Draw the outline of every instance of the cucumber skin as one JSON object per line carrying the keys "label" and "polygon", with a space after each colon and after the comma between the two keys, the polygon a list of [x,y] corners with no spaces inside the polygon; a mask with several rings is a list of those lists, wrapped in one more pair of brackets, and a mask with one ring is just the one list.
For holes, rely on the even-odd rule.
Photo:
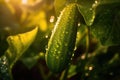
{"label": "cucumber skin", "polygon": [[68,65],[72,56],[72,55],[75,45],[77,30],[77,21],[76,21],[78,17],[77,13],[78,13],[77,5],[74,3],[72,4],[70,4],[64,8],[60,15],[60,16],[57,21],[51,36],[49,41],[48,43],[48,47],[46,51],[45,60],[46,58],[46,63],[48,67],[52,72],[57,73],[58,73],[64,70]]}

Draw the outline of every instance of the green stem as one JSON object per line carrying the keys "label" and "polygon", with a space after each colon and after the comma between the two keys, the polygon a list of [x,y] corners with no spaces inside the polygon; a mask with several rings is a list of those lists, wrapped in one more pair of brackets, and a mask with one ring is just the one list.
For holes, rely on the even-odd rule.
{"label": "green stem", "polygon": [[61,75],[60,80],[67,80],[67,77],[70,65],[68,65],[68,67],[63,71]]}
{"label": "green stem", "polygon": [[90,43],[90,29],[88,25],[86,31],[87,32],[86,39],[86,49],[85,56],[85,60],[87,60],[89,51]]}
{"label": "green stem", "polygon": [[[84,64],[84,68],[87,62],[89,50],[90,44],[90,30],[89,26],[87,26],[86,31],[87,32],[86,39],[86,48],[85,55],[84,63],[83,66]],[[82,74],[81,79],[84,79],[86,71]]]}
{"label": "green stem", "polygon": [[40,73],[43,79],[43,80],[47,80],[46,77],[45,73],[44,72],[43,67],[40,63],[39,70],[40,68]]}

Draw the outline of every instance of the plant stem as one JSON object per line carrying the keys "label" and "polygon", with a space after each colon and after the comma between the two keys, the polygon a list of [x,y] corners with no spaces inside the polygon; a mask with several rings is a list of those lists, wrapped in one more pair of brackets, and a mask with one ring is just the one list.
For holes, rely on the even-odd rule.
{"label": "plant stem", "polygon": [[90,44],[90,29],[88,25],[86,31],[87,32],[86,39],[86,48],[85,57],[85,61],[88,57],[89,50]]}
{"label": "plant stem", "polygon": [[69,69],[70,65],[68,65],[68,67],[63,71],[61,75],[60,80],[67,80],[67,76]]}
{"label": "plant stem", "polygon": [[[87,33],[86,38],[86,46],[85,57],[83,66],[85,67],[85,66],[87,62],[89,50],[90,44],[90,30],[89,26],[85,26],[87,27],[86,30]],[[86,71],[82,74],[81,79],[84,79]]]}

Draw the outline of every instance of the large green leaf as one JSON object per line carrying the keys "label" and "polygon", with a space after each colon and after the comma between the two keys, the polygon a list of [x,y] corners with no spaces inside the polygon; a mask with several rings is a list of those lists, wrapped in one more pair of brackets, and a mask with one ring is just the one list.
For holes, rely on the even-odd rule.
{"label": "large green leaf", "polygon": [[78,7],[80,13],[83,17],[85,21],[88,26],[92,25],[93,22],[95,17],[95,9],[98,4],[98,2],[93,0],[83,0],[85,1],[81,0],[78,0],[77,4],[78,3],[79,4]]}
{"label": "large green leaf", "polygon": [[81,46],[79,45],[84,44],[86,39],[85,38],[88,32],[87,29],[87,25],[81,23],[81,25],[79,22],[78,25],[80,24],[80,26],[78,27],[76,40],[76,47]]}
{"label": "large green leaf", "polygon": [[120,43],[120,7],[119,3],[115,3],[113,4],[99,5],[101,6],[97,7],[96,14],[97,12],[96,18],[93,25],[91,26],[91,30],[94,35],[98,38],[103,45],[111,46],[114,45],[119,45]]}
{"label": "large green leaf", "polygon": [[99,0],[100,4],[107,4],[116,3],[120,3],[120,0]]}
{"label": "large green leaf", "polygon": [[37,27],[32,30],[28,32],[24,33],[11,36],[10,35],[7,39],[9,46],[9,47],[6,52],[6,57],[8,58],[10,66],[11,69],[13,65],[16,61],[17,61],[28,48],[34,40],[36,36],[37,32],[38,27],[37,29]]}
{"label": "large green leaf", "polygon": [[55,1],[54,5],[55,3],[55,9],[57,16],[60,12],[67,4],[72,3],[77,3],[78,4],[78,8],[81,15],[82,14],[83,17],[85,21],[88,26],[92,25],[93,22],[95,17],[95,11],[94,11],[96,6],[98,5],[98,2],[93,0],[83,0],[85,1],[81,0],[68,0],[70,1],[66,0],[58,0],[60,1],[56,0]]}
{"label": "large green leaf", "polygon": [[[26,66],[29,70],[30,69],[34,66],[35,66],[35,65],[38,61],[39,60],[44,60],[44,56],[46,54],[42,52],[38,53],[35,53],[32,49],[30,53],[30,50],[28,55],[28,53],[24,54],[26,55],[22,57],[21,60]],[[28,51],[28,50],[27,49],[27,51]]]}

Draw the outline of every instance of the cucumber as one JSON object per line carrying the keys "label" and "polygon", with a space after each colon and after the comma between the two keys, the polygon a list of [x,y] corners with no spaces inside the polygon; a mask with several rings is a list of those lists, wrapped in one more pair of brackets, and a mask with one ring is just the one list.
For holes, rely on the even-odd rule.
{"label": "cucumber", "polygon": [[72,55],[75,45],[77,30],[77,22],[78,14],[77,16],[78,11],[77,6],[75,3],[71,3],[73,4],[70,4],[64,8],[59,17],[53,30],[52,34],[48,43],[48,48],[47,48],[45,57],[46,63],[48,67],[52,72],[57,73],[63,71],[68,65],[72,56]]}

